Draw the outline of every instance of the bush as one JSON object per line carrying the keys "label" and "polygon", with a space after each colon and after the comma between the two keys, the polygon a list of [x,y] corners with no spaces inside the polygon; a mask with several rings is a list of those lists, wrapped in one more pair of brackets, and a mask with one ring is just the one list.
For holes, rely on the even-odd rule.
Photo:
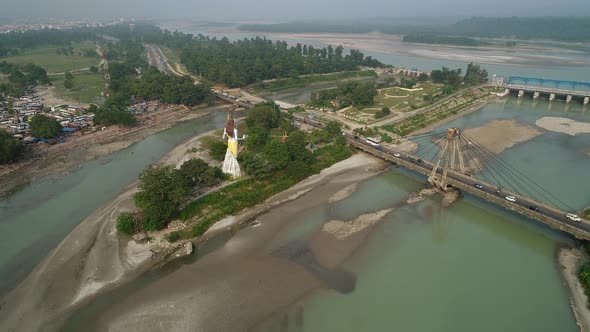
{"label": "bush", "polygon": [[43,115],[37,114],[32,117],[30,125],[30,132],[33,137],[42,138],[52,138],[58,136],[61,132],[62,127],[56,120]]}
{"label": "bush", "polygon": [[374,116],[375,119],[381,118],[391,114],[391,112],[389,108],[385,107],[383,107],[380,111],[376,112]]}
{"label": "bush", "polygon": [[136,229],[134,217],[132,213],[128,212],[124,212],[119,215],[117,219],[116,228],[118,232],[123,233],[129,235],[136,233]]}
{"label": "bush", "polygon": [[226,154],[227,148],[227,144],[220,140],[215,140],[217,141],[212,142],[209,148],[209,155],[215,160],[220,161],[224,160]]}
{"label": "bush", "polygon": [[[590,297],[590,262],[586,262],[581,268],[579,273],[578,275],[579,279],[585,290],[586,295]],[[587,305],[590,309],[590,303],[587,303]]]}
{"label": "bush", "polygon": [[168,242],[172,243],[176,242],[181,239],[181,235],[180,232],[176,231],[175,231],[168,233],[165,237]]}

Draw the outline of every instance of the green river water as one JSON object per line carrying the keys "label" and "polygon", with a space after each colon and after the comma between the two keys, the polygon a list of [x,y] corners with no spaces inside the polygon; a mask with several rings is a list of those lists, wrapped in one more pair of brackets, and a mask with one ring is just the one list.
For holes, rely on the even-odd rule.
{"label": "green river water", "polygon": [[[446,331],[577,331],[567,293],[555,261],[556,249],[562,244],[571,244],[571,238],[467,195],[449,208],[441,209],[433,197],[416,205],[399,207],[376,226],[368,242],[343,266],[357,275],[356,289],[348,295],[322,289],[271,317],[260,327],[260,331]],[[226,115],[218,114],[189,122],[155,135],[114,154],[85,164],[67,176],[42,178],[0,202],[0,232],[4,235],[0,252],[0,290],[9,290],[30,271],[59,241],[96,208],[108,201],[134,179],[145,166],[157,160],[173,146],[192,135],[219,127],[223,124]],[[577,209],[590,204],[589,178],[590,158],[583,152],[590,147],[590,134],[574,136],[550,132],[504,151],[500,156]],[[279,242],[304,237],[325,222],[327,208],[342,219],[400,204],[409,194],[426,186],[424,177],[393,167],[389,172],[362,183],[357,192],[334,207],[324,206],[304,213]],[[560,116],[590,122],[590,112],[581,106],[526,99],[519,101],[512,96],[443,126],[474,127],[493,119],[514,118],[529,124],[544,116]],[[77,331],[108,307],[169,272],[173,265],[166,270],[151,272],[119,290],[102,295],[72,316],[65,330]],[[539,69],[484,66],[491,73],[510,73],[565,79],[582,79],[590,74],[590,70],[577,68]],[[388,63],[427,68],[440,67],[440,61],[375,54],[377,58]]]}

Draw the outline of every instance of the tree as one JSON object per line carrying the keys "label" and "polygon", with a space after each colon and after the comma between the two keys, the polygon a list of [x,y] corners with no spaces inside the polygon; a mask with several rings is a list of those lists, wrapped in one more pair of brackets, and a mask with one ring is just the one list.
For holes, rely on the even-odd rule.
{"label": "tree", "polygon": [[224,160],[226,154],[227,148],[227,144],[221,140],[217,140],[212,143],[211,144],[209,148],[209,155],[215,160],[221,161]]}
{"label": "tree", "polygon": [[291,133],[287,139],[286,144],[291,160],[294,161],[311,162],[313,158],[312,154],[306,147],[306,134],[303,132],[298,130]]}
{"label": "tree", "polygon": [[136,226],[134,216],[132,213],[128,212],[122,212],[117,218],[116,228],[118,232],[123,233],[129,235],[136,233]]}
{"label": "tree", "polygon": [[30,132],[31,136],[39,138],[53,138],[59,135],[61,132],[62,127],[56,120],[40,114],[37,114],[32,117],[30,124]]}
{"label": "tree", "polygon": [[417,78],[418,83],[419,82],[423,82],[427,81],[429,77],[428,78],[428,74],[424,73],[420,73]]}
{"label": "tree", "polygon": [[280,123],[280,119],[281,115],[280,111],[274,103],[268,104],[258,105],[249,111],[246,119],[246,123],[249,128],[256,127],[263,128],[267,130],[278,127]]}
{"label": "tree", "polygon": [[170,165],[165,167],[150,167],[141,174],[140,179],[139,191],[135,194],[134,198],[137,206],[143,210],[143,228],[148,231],[152,231],[162,229],[170,219],[176,215],[177,211],[177,207],[180,203],[180,199],[185,198],[189,193],[191,189],[174,171]]}
{"label": "tree", "polygon": [[21,142],[16,139],[11,135],[7,132],[3,130],[0,130],[0,163],[4,163],[11,162],[17,160],[21,156],[24,151],[24,147]]}
{"label": "tree", "polygon": [[340,123],[335,121],[331,121],[325,126],[324,130],[328,133],[331,138],[333,138],[337,136],[342,134],[341,125]]}
{"label": "tree", "polygon": [[385,107],[383,107],[380,111],[376,112],[374,116],[375,119],[381,118],[391,114],[391,112],[389,108]]}
{"label": "tree", "polygon": [[268,161],[263,155],[249,152],[245,152],[238,156],[240,162],[246,173],[256,179],[263,179],[269,176],[271,171],[272,167]]}
{"label": "tree", "polygon": [[89,69],[91,73],[98,73],[98,67],[94,66],[91,66]]}
{"label": "tree", "polygon": [[70,72],[66,72],[65,75],[64,86],[66,89],[70,89],[74,87],[74,81],[73,83],[74,78],[72,74]]}
{"label": "tree", "polygon": [[247,149],[256,149],[264,146],[268,140],[269,132],[267,129],[260,127],[257,126],[249,128],[247,137],[245,142]]}
{"label": "tree", "polygon": [[271,140],[266,144],[264,152],[267,160],[272,168],[276,170],[285,168],[289,163],[290,159],[290,155],[287,146],[281,142],[276,140]]}

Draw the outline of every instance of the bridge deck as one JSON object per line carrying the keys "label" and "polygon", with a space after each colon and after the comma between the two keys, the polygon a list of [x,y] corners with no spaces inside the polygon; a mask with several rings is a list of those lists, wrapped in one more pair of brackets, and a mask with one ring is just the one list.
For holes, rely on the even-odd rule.
{"label": "bridge deck", "polygon": [[[580,239],[590,240],[590,223],[585,220],[578,222],[571,221],[565,217],[566,212],[554,208],[525,197],[513,192],[503,189],[499,195],[496,192],[497,187],[485,182],[453,171],[449,171],[447,181],[451,186],[481,198],[485,200],[502,206],[534,220],[541,222],[551,227],[568,233]],[[430,162],[425,161],[419,162],[417,157],[408,154],[398,150],[386,148],[377,149],[370,145],[355,139],[352,135],[346,134],[350,144],[356,148],[388,161],[393,162],[407,168],[418,172],[424,175],[429,176],[433,166]],[[509,202],[504,198],[509,195],[516,197],[516,202]],[[475,187],[476,182],[482,184],[484,188],[480,189]],[[534,211],[528,208],[532,206],[538,208],[538,211]],[[401,154],[401,157],[394,157],[395,153]]]}

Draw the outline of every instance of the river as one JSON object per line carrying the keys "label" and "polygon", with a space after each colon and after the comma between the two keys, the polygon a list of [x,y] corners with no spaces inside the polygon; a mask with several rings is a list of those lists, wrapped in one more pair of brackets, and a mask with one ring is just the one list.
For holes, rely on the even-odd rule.
{"label": "river", "polygon": [[[284,310],[279,311],[260,326],[261,331],[462,331],[573,331],[577,329],[555,258],[557,247],[572,243],[568,237],[468,195],[448,209],[441,209],[432,199],[396,210],[377,226],[364,247],[345,263],[344,267],[358,275],[355,292],[346,294],[320,289]],[[106,202],[136,177],[146,165],[156,160],[175,144],[192,135],[218,127],[223,123],[224,115],[220,114],[193,121],[152,136],[129,148],[85,165],[68,176],[39,180],[2,202],[0,229],[5,236],[0,257],[0,279],[5,289],[23,276],[76,225],[93,210]],[[578,209],[590,203],[590,193],[584,190],[590,183],[590,178],[586,174],[590,160],[581,150],[590,147],[590,135],[571,136],[549,132],[505,151],[500,156]],[[424,177],[393,167],[389,172],[362,183],[357,192],[337,205],[336,213],[344,218],[361,213],[385,208],[425,185]],[[520,100],[510,97],[443,126],[474,127],[493,119],[514,118],[529,124],[544,116],[563,116],[590,123],[590,113],[580,105],[549,104],[545,101]],[[123,287],[120,292],[107,293],[76,313],[68,323],[68,329],[74,330],[95,319],[111,304],[122,302],[122,297],[136,292],[169,271],[157,271],[140,278],[138,282]],[[590,75],[590,70],[582,68],[523,68],[483,65],[490,73],[581,80]],[[467,65],[462,63],[375,53],[374,58],[394,65],[430,69],[445,65],[452,68]],[[323,222],[325,214],[321,208],[305,214],[302,220],[284,234],[285,238],[302,237]],[[559,176],[555,176],[559,170],[567,170]],[[102,160],[112,160],[103,165]]]}
{"label": "river", "polygon": [[50,176],[34,181],[18,192],[0,201],[0,234],[4,235],[0,247],[0,296],[27,275],[40,260],[51,250],[75,227],[93,211],[110,200],[127,185],[137,178],[144,168],[158,160],[175,145],[197,134],[223,127],[226,117],[225,112],[220,112],[180,124],[172,128],[153,135],[127,148],[84,164],[66,175],[61,174]]}

